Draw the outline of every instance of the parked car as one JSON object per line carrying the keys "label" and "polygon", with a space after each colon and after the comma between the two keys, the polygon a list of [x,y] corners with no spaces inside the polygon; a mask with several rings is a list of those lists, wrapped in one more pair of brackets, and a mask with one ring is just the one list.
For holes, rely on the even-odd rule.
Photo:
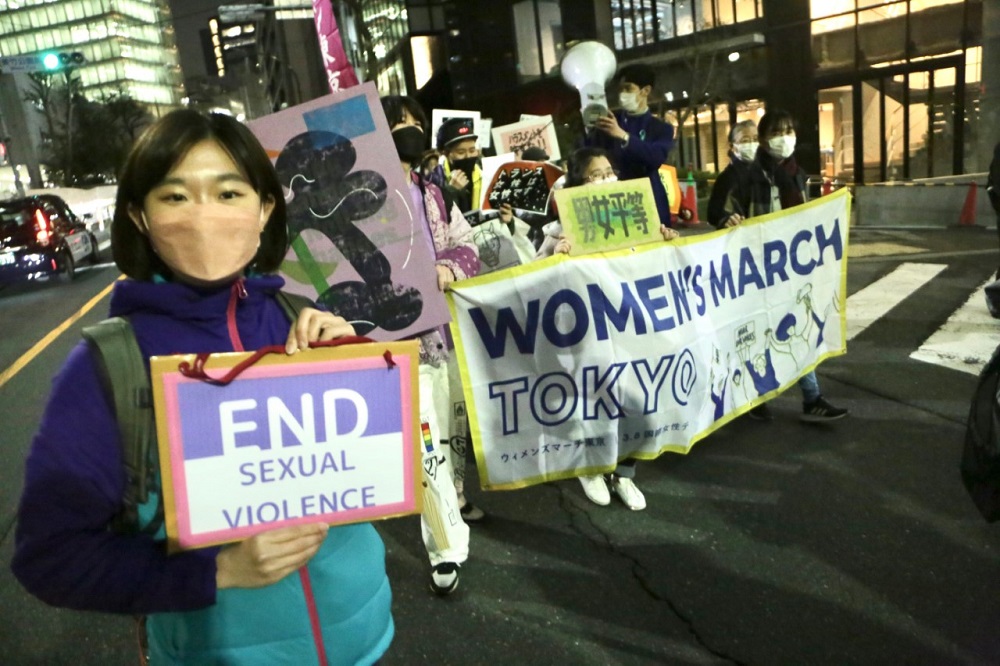
{"label": "parked car", "polygon": [[72,279],[77,265],[84,260],[97,263],[99,255],[98,246],[94,237],[60,197],[51,195],[39,195],[0,202],[0,281],[31,280],[58,274],[66,279]]}

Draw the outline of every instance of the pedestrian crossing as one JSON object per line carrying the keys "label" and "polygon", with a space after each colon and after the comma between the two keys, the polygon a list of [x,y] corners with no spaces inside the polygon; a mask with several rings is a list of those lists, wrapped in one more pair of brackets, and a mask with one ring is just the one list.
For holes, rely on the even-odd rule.
{"label": "pedestrian crossing", "polygon": [[[990,315],[984,295],[984,287],[991,282],[991,278],[975,286],[964,303],[910,355],[911,359],[974,375],[978,375],[1000,342],[1000,321]],[[922,288],[926,287],[947,268],[948,264],[904,262],[886,275],[847,298],[847,339],[851,340],[870,327]]]}

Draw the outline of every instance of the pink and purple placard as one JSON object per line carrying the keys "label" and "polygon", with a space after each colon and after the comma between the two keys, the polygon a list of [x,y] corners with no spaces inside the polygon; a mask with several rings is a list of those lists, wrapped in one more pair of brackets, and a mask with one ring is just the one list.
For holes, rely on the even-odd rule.
{"label": "pink and purple placard", "polygon": [[[313,522],[345,524],[414,513],[420,510],[420,493],[416,491],[420,464],[416,406],[417,342],[354,345],[310,350],[288,357],[281,355],[267,356],[225,387],[182,376],[177,367],[187,356],[154,357],[151,361],[168,545],[171,550],[191,549],[240,540],[269,529]],[[245,354],[212,355],[208,374],[220,375],[250,355]],[[392,364],[382,355],[389,348]]]}
{"label": "pink and purple placard", "polygon": [[249,126],[273,160],[285,193],[291,248],[280,270],[289,290],[309,297],[351,322],[357,334],[381,341],[409,338],[447,323],[450,318],[444,297],[438,289],[433,244],[424,220],[419,190],[415,197],[405,177],[374,84],[367,83],[249,122]]}

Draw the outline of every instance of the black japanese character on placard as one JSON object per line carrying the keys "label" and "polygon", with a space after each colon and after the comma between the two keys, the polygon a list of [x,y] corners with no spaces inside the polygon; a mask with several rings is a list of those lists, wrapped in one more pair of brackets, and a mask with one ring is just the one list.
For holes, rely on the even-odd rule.
{"label": "black japanese character on placard", "polygon": [[648,221],[646,211],[643,205],[643,192],[630,192],[627,197],[627,202],[633,225],[640,230],[643,235],[648,235]]}
{"label": "black japanese character on placard", "polygon": [[287,205],[290,240],[295,240],[306,228],[319,231],[329,238],[357,272],[361,280],[345,280],[329,286],[316,300],[331,311],[351,322],[359,335],[378,327],[391,331],[404,329],[417,320],[422,312],[423,298],[417,289],[392,282],[390,263],[382,252],[355,224],[382,209],[387,197],[387,185],[382,175],[374,170],[351,171],[357,159],[355,147],[347,137],[328,131],[310,131],[295,136],[285,144],[275,164],[280,179],[291,192],[292,198]]}
{"label": "black japanese character on placard", "polygon": [[591,213],[594,224],[600,227],[604,230],[604,234],[603,239],[606,240],[615,233],[611,220],[610,202],[607,196],[599,196],[595,195],[590,199]]}
{"label": "black japanese character on placard", "polygon": [[630,237],[628,223],[630,216],[630,210],[626,202],[627,194],[622,192],[613,192],[608,195],[612,202],[609,208],[609,217],[618,219],[625,237]]}

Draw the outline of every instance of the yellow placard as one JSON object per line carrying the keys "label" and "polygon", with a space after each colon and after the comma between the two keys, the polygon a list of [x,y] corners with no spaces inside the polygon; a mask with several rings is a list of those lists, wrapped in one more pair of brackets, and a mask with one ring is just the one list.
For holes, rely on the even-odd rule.
{"label": "yellow placard", "polygon": [[650,181],[645,178],[595,184],[554,190],[563,231],[572,246],[571,254],[576,255],[608,251],[630,247],[662,238],[659,231],[660,223]]}

